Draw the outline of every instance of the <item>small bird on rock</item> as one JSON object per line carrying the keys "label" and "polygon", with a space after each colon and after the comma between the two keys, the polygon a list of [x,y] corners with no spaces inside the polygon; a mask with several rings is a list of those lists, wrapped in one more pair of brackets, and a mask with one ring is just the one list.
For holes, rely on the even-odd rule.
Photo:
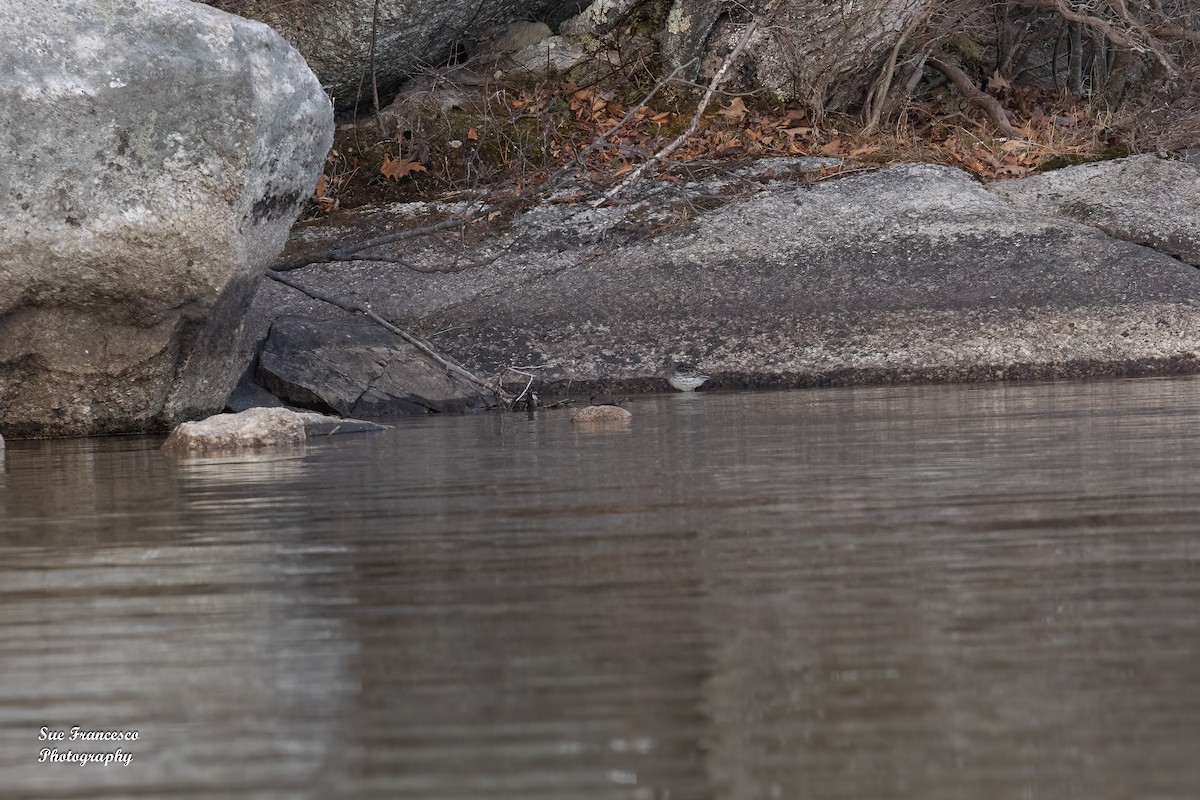
{"label": "small bird on rock", "polygon": [[694,391],[708,381],[710,376],[699,372],[689,364],[678,363],[674,361],[673,357],[668,357],[663,367],[663,375],[672,387],[682,392]]}

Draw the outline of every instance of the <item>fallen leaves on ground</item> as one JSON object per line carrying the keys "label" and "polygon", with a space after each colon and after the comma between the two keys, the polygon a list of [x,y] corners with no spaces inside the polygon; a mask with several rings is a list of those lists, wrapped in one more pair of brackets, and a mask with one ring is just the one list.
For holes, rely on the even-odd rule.
{"label": "fallen leaves on ground", "polygon": [[[866,133],[849,117],[814,118],[800,106],[774,106],[756,98],[735,97],[712,104],[656,173],[665,181],[670,167],[691,162],[738,157],[819,156],[875,165],[913,161],[944,163],[962,168],[987,181],[1033,174],[1051,162],[1092,159],[1108,147],[1099,125],[1090,121],[1086,106],[1050,92],[1017,87],[998,74],[989,77],[988,88],[1012,113],[1020,138],[1000,138],[984,116],[945,99],[909,103],[901,116],[902,122],[887,130]],[[695,114],[679,96],[659,97],[640,107],[633,93],[597,85],[582,87],[561,81],[532,88],[502,89],[490,100],[468,110],[478,120],[454,139],[442,142],[434,138],[394,143],[398,157],[385,156],[378,169],[394,192],[418,191],[425,197],[456,188],[471,175],[455,174],[454,167],[488,143],[503,142],[502,161],[494,170],[494,181],[521,189],[541,181],[563,163],[586,153],[583,163],[598,186],[612,185],[688,131]],[[338,207],[333,199],[359,171],[330,161],[313,201],[323,212]],[[517,123],[527,125],[536,122],[536,132],[519,140],[511,134]],[[542,166],[530,158],[529,147],[540,148]],[[358,176],[360,182],[374,171],[369,169]]]}
{"label": "fallen leaves on ground", "polygon": [[394,181],[398,181],[412,173],[425,172],[427,168],[418,161],[404,158],[394,159],[389,155],[385,155],[384,160],[380,167],[380,172],[386,177]]}

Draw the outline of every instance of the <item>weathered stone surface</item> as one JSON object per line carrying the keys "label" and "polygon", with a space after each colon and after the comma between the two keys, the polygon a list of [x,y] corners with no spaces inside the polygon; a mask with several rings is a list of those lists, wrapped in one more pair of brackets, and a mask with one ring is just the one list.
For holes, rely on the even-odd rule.
{"label": "weathered stone surface", "polygon": [[1200,164],[1165,160],[1150,154],[1131,158],[1073,166],[1018,181],[1007,181],[993,184],[992,191],[1017,207],[1034,213],[1057,215],[1096,227],[1117,238],[1146,245],[1200,267]]}
{"label": "weathered stone surface", "polygon": [[[904,165],[812,185],[781,178],[750,182],[747,172],[724,188],[755,187],[760,193],[734,198],[705,184],[661,190],[638,202],[615,208],[542,204],[471,252],[487,266],[451,275],[397,271],[395,265],[362,262],[309,269],[304,277],[317,288],[371,299],[377,312],[416,333],[478,374],[491,375],[509,365],[539,366],[537,390],[546,394],[666,390],[659,367],[670,354],[713,376],[706,388],[1170,373],[1200,370],[1200,272],[1149,248],[1117,239],[1093,227],[1013,207],[958,170],[930,165]],[[255,308],[293,309],[297,301],[269,286]],[[409,241],[404,256],[434,269],[436,248]],[[746,169],[787,175],[777,162],[763,162]],[[713,200],[727,204],[689,220],[687,214]],[[327,223],[339,238],[348,234],[346,217]],[[320,240],[321,227],[310,227],[296,237]],[[378,211],[368,218],[377,225],[387,215]],[[675,225],[659,236],[653,234],[674,218]],[[686,204],[669,191],[689,192]]]}
{"label": "weathered stone surface", "polygon": [[263,268],[277,255],[305,197],[310,194],[332,138],[332,112],[320,86],[297,52],[267,27],[184,0],[0,0],[5,25],[0,42],[0,303],[0,430],[11,436],[48,436],[156,430],[221,409],[244,364],[235,360],[242,319]]}
{"label": "weathered stone surface", "polygon": [[586,407],[575,412],[571,416],[571,422],[578,424],[590,424],[603,423],[626,422],[633,416],[629,411],[619,406],[611,405],[597,405]]}
{"label": "weathered stone surface", "polygon": [[[928,10],[929,0],[881,0],[859,3],[830,3],[823,0],[782,0],[774,17],[751,38],[737,66],[728,73],[725,89],[761,92],[765,89],[782,97],[814,103],[818,107],[840,108],[860,103],[886,57],[907,28]],[[676,0],[655,4],[640,0],[597,0],[561,24],[558,33],[582,40],[607,39],[624,24],[634,20],[641,27],[650,19],[659,27],[654,32],[668,64],[690,77],[710,78],[741,38],[752,19],[766,8],[767,0],[731,4],[699,0]]]}
{"label": "weathered stone surface", "polygon": [[375,78],[382,93],[388,94],[404,80],[426,66],[444,63],[458,45],[482,38],[516,20],[555,18],[560,7],[575,7],[573,0],[443,0],[439,2],[391,0],[372,0],[293,0],[283,4],[275,0],[204,0],[209,4],[271,25],[301,51],[339,107],[351,107],[372,97],[371,56],[372,28],[378,12],[375,34]]}
{"label": "weathered stone surface", "polygon": [[366,321],[343,314],[327,319],[291,316],[275,319],[260,354],[256,383],[290,404],[349,416],[380,417],[482,409],[494,404],[493,400],[445,373],[399,337]]}
{"label": "weathered stone surface", "polygon": [[261,387],[254,380],[258,364],[254,362],[247,368],[238,381],[226,402],[224,412],[235,413],[258,407],[282,407],[287,406],[282,400]]}
{"label": "weathered stone surface", "polygon": [[269,446],[296,444],[303,442],[307,435],[304,422],[300,414],[292,410],[281,408],[254,408],[235,414],[219,414],[200,421],[183,423],[174,429],[164,444],[162,449],[189,452],[205,452]]}
{"label": "weathered stone surface", "polygon": [[[589,53],[579,44],[573,40],[562,36],[552,36],[512,53],[502,65],[520,75],[543,77],[559,74],[564,75],[579,66],[594,61],[608,69],[612,68],[607,54],[595,55]],[[615,56],[610,60],[616,62]]]}
{"label": "weathered stone surface", "polygon": [[637,7],[642,0],[594,0],[590,3],[581,2],[579,11],[563,21],[559,27],[559,32],[566,35],[595,37],[604,35],[611,31]]}

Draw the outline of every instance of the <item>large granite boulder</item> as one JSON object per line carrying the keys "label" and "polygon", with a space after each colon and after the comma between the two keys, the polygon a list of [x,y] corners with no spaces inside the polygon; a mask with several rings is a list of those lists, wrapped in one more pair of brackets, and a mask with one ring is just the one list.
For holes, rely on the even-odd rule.
{"label": "large granite boulder", "polygon": [[[1168,255],[1078,222],[1012,206],[959,170],[935,165],[901,165],[827,181],[795,180],[785,160],[752,164],[724,185],[663,186],[637,202],[601,209],[561,202],[538,205],[468,253],[482,266],[458,273],[410,272],[391,264],[364,262],[306,269],[303,278],[316,289],[372,300],[374,311],[427,340],[477,374],[491,375],[508,366],[532,367],[540,394],[667,389],[660,367],[667,356],[688,361],[713,377],[705,387],[790,386],[930,380],[954,381],[1193,372],[1200,369],[1200,271]],[[286,314],[297,300],[269,285],[254,307]],[[1194,223],[1194,213],[1187,209],[1158,221],[1164,241]],[[297,241],[312,248],[321,231],[311,227],[297,233]],[[405,242],[405,258],[424,258],[416,242]],[[345,216],[332,229],[343,239],[348,229]]]}
{"label": "large granite boulder", "polygon": [[[304,55],[339,108],[356,106],[373,98],[372,78],[382,93],[389,94],[404,79],[429,66],[443,63],[465,44],[503,28],[504,24],[521,19],[555,19],[561,8],[578,9],[576,0],[377,0],[290,0],[284,4],[274,0],[203,0],[209,4],[240,15],[266,22],[295,45]],[[372,42],[374,42],[374,76],[372,72]]]}
{"label": "large granite boulder", "polygon": [[245,364],[238,361],[242,319],[264,267],[276,257],[305,198],[310,194],[332,140],[332,110],[319,84],[298,53],[268,27],[185,0],[0,0],[0,153],[0,414],[0,431],[11,436],[77,435],[157,430],[220,410]]}

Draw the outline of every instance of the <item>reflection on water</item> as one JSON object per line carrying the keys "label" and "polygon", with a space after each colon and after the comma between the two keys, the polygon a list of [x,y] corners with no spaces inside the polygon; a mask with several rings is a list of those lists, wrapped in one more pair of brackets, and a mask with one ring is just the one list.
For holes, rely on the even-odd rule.
{"label": "reflection on water", "polygon": [[[431,418],[376,435],[334,437],[294,451],[181,463],[160,455],[155,438],[8,443],[0,490],[0,776],[17,797],[444,798],[1191,798],[1200,782],[1200,599],[1197,476],[1200,472],[1200,381],[1177,379],[1058,384],[846,389],[782,393],[673,395],[634,401],[629,431],[576,431],[564,413]],[[138,741],[74,744],[76,750],[133,752],[129,767],[38,763],[41,728],[138,730]]]}

